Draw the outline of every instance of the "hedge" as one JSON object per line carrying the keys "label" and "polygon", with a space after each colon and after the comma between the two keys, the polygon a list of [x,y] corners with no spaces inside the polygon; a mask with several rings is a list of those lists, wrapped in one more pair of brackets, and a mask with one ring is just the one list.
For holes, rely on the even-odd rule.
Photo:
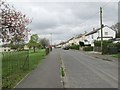
{"label": "hedge", "polygon": [[82,49],[85,51],[93,51],[93,47],[91,46],[87,46]]}
{"label": "hedge", "polygon": [[79,50],[79,45],[73,45],[68,47],[71,49]]}
{"label": "hedge", "polygon": [[[103,51],[102,52],[103,52],[103,54],[112,54],[112,53],[117,53],[118,50],[119,50],[120,47],[120,43],[112,43],[112,41],[110,40],[107,41],[107,40],[105,40],[103,41]],[[94,42],[95,47],[101,47],[101,41],[96,41]],[[115,51],[113,52],[113,51]],[[113,50],[114,49],[114,50]],[[118,49],[118,50],[117,49]]]}

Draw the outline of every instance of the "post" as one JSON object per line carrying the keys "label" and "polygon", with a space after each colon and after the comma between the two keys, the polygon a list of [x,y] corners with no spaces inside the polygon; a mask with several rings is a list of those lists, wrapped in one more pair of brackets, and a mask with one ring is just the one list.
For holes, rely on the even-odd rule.
{"label": "post", "polygon": [[103,54],[103,35],[102,26],[103,28],[102,21],[102,7],[100,7],[100,19],[101,31],[101,54]]}
{"label": "post", "polygon": [[51,46],[52,44],[52,32],[51,34]]}

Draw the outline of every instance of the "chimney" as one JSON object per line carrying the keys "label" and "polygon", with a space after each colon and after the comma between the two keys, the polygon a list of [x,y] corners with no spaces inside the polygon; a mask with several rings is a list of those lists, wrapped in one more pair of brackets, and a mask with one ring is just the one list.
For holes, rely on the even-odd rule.
{"label": "chimney", "polygon": [[95,28],[93,28],[93,31],[95,31]]}

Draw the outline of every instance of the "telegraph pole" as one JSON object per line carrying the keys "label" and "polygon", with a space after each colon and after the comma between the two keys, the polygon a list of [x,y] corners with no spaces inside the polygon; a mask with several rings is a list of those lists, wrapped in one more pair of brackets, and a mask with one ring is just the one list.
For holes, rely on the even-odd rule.
{"label": "telegraph pole", "polygon": [[52,44],[52,33],[50,33],[51,35],[51,46]]}
{"label": "telegraph pole", "polygon": [[103,54],[103,34],[102,27],[103,29],[102,18],[102,7],[100,7],[100,19],[101,31],[101,54]]}

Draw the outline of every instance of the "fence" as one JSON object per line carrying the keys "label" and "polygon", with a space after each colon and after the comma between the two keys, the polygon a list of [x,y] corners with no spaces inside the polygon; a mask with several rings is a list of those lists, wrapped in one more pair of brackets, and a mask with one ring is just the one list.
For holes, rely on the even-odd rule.
{"label": "fence", "polygon": [[25,74],[28,70],[29,72],[29,51],[16,51],[14,52],[3,52],[2,55],[3,55],[2,60],[2,87],[5,88],[9,88],[14,84],[12,83],[16,82],[16,80],[17,78],[18,80],[23,73]]}

